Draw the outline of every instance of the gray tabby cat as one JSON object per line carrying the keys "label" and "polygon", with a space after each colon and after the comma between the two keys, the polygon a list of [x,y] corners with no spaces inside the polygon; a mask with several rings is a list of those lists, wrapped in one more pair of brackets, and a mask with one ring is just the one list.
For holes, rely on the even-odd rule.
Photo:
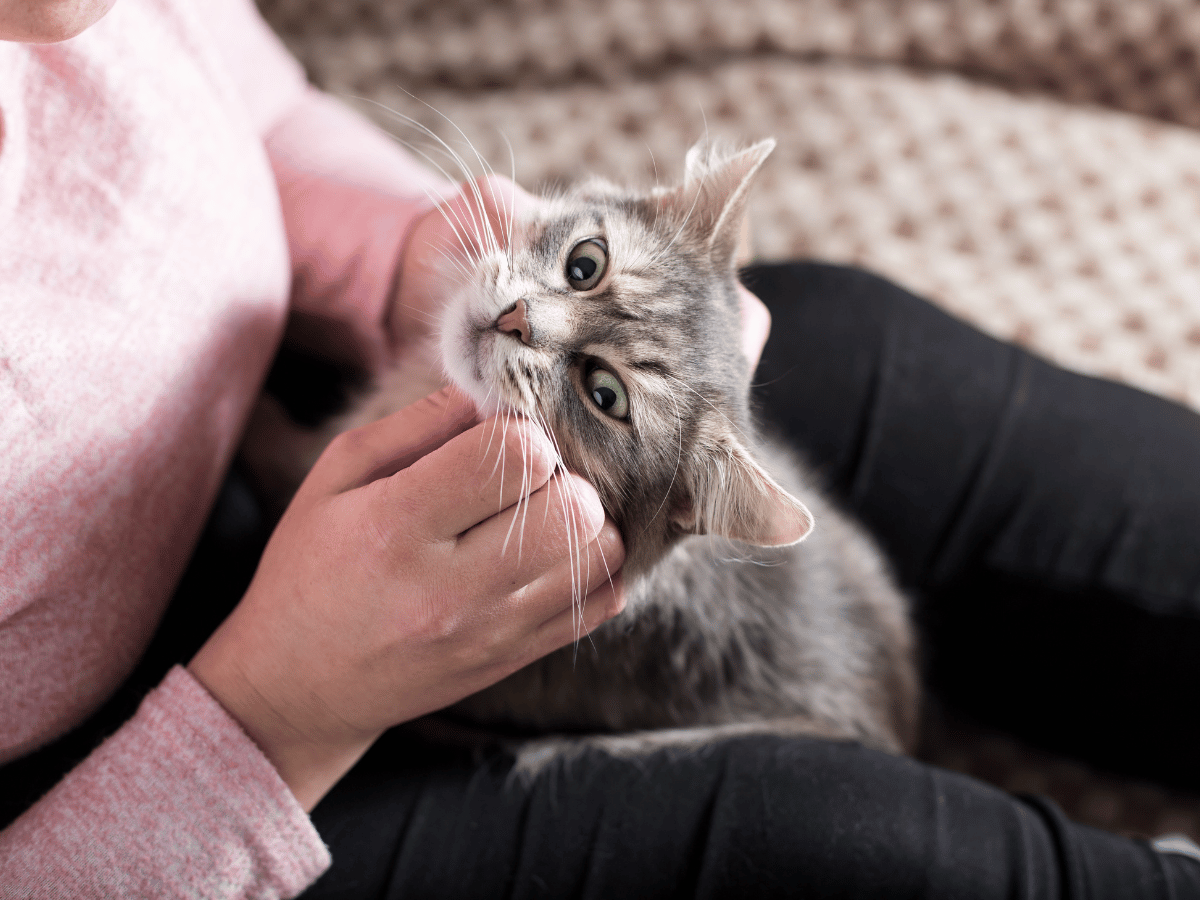
{"label": "gray tabby cat", "polygon": [[[756,434],[749,411],[750,370],[741,348],[735,253],[751,180],[775,144],[765,141],[740,152],[723,153],[704,143],[688,152],[683,185],[636,193],[594,178],[548,199],[509,224],[508,249],[488,240],[444,315],[436,354],[447,377],[485,408],[515,411],[544,424],[555,438],[564,466],[589,480],[624,537],[627,602],[625,613],[565,648],[456,705],[451,715],[478,725],[546,735],[570,733],[622,754],[666,745],[695,746],[732,733],[775,732],[855,739],[888,751],[911,750],[915,737],[918,688],[907,608],[872,540],[824,498],[802,466]],[[419,361],[389,374],[335,428],[345,428],[381,417],[432,390]],[[524,763],[580,741],[550,737],[527,746]]]}

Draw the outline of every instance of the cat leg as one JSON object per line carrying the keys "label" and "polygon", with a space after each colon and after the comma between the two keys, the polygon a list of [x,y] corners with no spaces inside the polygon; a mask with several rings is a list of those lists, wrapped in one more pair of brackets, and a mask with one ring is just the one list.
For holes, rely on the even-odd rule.
{"label": "cat leg", "polygon": [[831,740],[853,740],[888,752],[899,753],[899,747],[884,746],[847,732],[844,727],[806,716],[792,716],[771,720],[678,728],[648,730],[621,734],[553,736],[505,744],[517,757],[511,776],[525,782],[531,781],[551,764],[560,761],[567,767],[587,750],[598,750],[616,758],[635,759],[663,750],[682,756],[703,752],[706,747],[730,738],[755,735],[778,735],[800,737],[814,737]]}

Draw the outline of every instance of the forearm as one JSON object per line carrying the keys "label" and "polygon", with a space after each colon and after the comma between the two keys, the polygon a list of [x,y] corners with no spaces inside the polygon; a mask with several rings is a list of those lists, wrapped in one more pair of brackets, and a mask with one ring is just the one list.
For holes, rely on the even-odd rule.
{"label": "forearm", "polygon": [[328,355],[373,370],[389,358],[397,337],[389,317],[389,303],[405,243],[414,223],[434,206],[436,200],[451,193],[455,187],[419,163],[369,122],[334,99],[310,89],[301,103],[266,136],[266,147],[277,180],[294,273],[292,299],[294,318],[290,338]]}
{"label": "forearm", "polygon": [[309,821],[275,771],[233,719],[185,672],[175,669],[145,701],[136,716],[80,764],[60,784],[0,834],[0,862],[5,888],[17,896],[111,897],[118,896],[168,896],[273,898],[294,896],[310,884],[329,864],[328,854]]}

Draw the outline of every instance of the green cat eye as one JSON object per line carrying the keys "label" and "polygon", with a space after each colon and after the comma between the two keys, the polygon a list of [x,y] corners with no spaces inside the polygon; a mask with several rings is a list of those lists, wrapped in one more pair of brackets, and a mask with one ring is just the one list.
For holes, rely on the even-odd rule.
{"label": "green cat eye", "polygon": [[596,238],[580,242],[570,252],[566,266],[566,275],[568,282],[573,289],[580,291],[586,291],[595,287],[603,276],[607,263],[607,248],[602,240]]}
{"label": "green cat eye", "polygon": [[629,415],[629,404],[627,394],[618,378],[606,370],[598,367],[593,369],[586,375],[585,386],[590,397],[599,409],[612,418],[623,419]]}

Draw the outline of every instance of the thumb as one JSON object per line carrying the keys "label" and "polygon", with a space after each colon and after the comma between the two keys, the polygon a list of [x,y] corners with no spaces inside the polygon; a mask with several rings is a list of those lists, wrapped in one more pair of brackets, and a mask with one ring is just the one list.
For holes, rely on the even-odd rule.
{"label": "thumb", "polygon": [[478,414],[473,402],[457,389],[448,386],[380,420],[338,435],[324,452],[301,488],[301,492],[330,495],[354,489],[402,470],[477,423]]}

